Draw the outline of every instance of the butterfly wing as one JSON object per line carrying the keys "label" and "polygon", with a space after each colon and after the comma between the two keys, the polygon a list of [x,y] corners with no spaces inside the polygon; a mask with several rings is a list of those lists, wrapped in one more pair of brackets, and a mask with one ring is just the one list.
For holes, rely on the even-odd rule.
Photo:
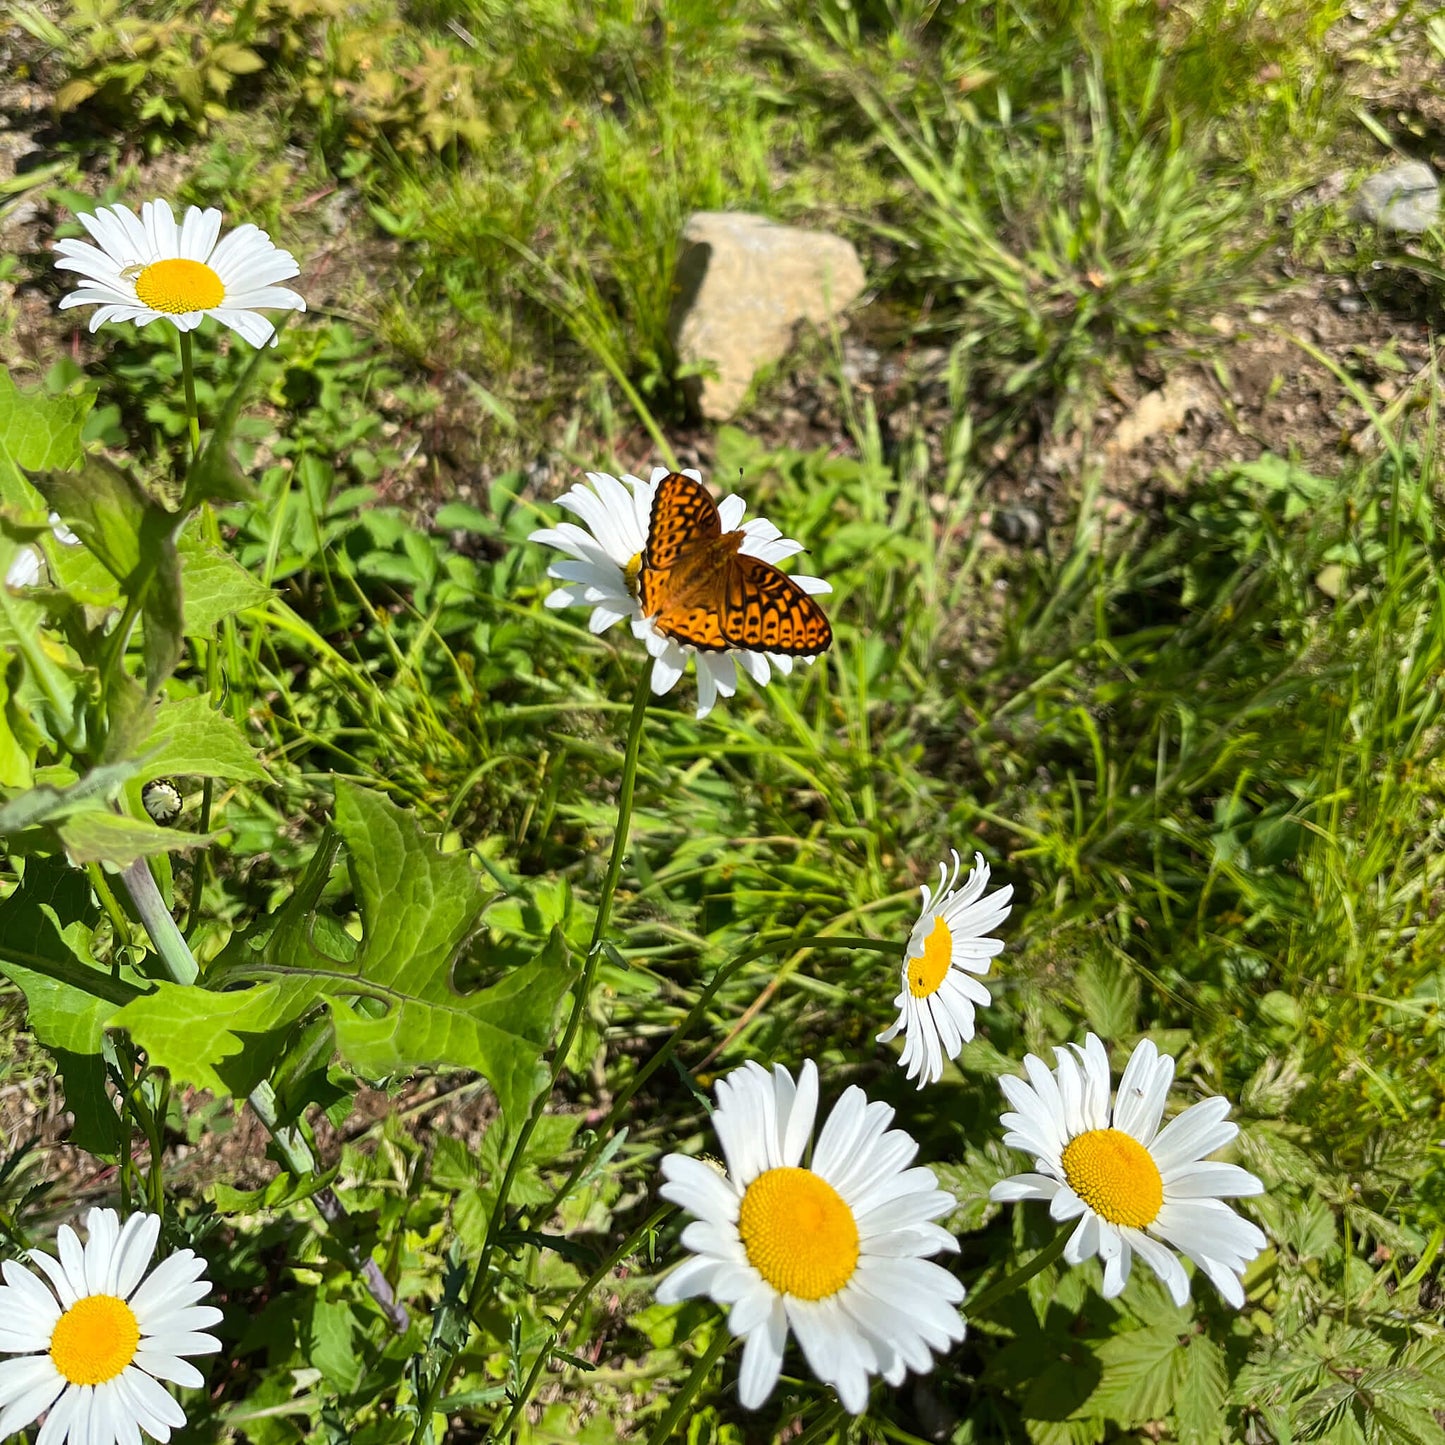
{"label": "butterfly wing", "polygon": [[720,511],[702,483],[675,471],[666,475],[659,483],[653,502],[644,562],[645,569],[662,572],[672,569],[689,549],[722,537]]}
{"label": "butterfly wing", "polygon": [[794,656],[807,656],[822,652],[831,645],[832,629],[820,605],[783,571],[760,558],[739,553],[728,558],[720,630],[728,645],[749,650]]}

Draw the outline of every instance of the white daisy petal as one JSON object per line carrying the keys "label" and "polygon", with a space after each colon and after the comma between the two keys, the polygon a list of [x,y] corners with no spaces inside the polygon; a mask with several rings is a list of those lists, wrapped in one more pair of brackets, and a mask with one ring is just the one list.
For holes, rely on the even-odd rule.
{"label": "white daisy petal", "polygon": [[739,1375],[739,1399],[744,1408],[756,1409],[762,1406],[774,1387],[780,1374],[787,1333],[787,1322],[781,1299],[775,1298],[766,1323],[750,1333],[746,1339]]}
{"label": "white daisy petal", "polygon": [[705,1179],[706,1165],[676,1154],[663,1159],[664,1196],[683,1202],[696,1217],[682,1232],[682,1246],[694,1254],[657,1285],[657,1299],[665,1304],[705,1294],[729,1309],[728,1330],[745,1340],[738,1393],[746,1408],[760,1407],[777,1381],[789,1328],[797,1336],[812,1373],[835,1389],[844,1408],[856,1414],[865,1408],[871,1375],[897,1385],[906,1371],[925,1372],[937,1354],[963,1338],[962,1284],[926,1257],[959,1246],[934,1220],[955,1208],[954,1197],[939,1188],[933,1170],[912,1164],[918,1145],[901,1130],[891,1129],[892,1108],[869,1101],[856,1085],[846,1090],[817,1133],[811,1167],[803,1165],[817,1112],[818,1070],[808,1059],[795,1079],[779,1065],[769,1071],[752,1061],[717,1081],[713,1122],[730,1170],[728,1179]]}
{"label": "white daisy petal", "polygon": [[1229,1101],[1213,1097],[1192,1106],[1159,1130],[1176,1062],[1145,1039],[1134,1048],[1109,1111],[1109,1065],[1102,1041],[1090,1033],[1083,1044],[1059,1049],[1054,1072],[1033,1054],[1023,1060],[1028,1081],[1003,1078],[1003,1093],[1015,1111],[1002,1114],[1006,1144],[1033,1155],[1039,1172],[1015,1176],[993,1185],[989,1197],[996,1202],[1046,1200],[1055,1221],[1079,1218],[1062,1254],[1069,1265],[1099,1254],[1104,1268],[1103,1294],[1111,1298],[1125,1288],[1135,1252],[1155,1271],[1180,1307],[1188,1301],[1189,1283],[1178,1254],[1193,1261],[1232,1306],[1243,1306],[1242,1272],[1267,1244],[1265,1233],[1222,1201],[1264,1191],[1257,1177],[1233,1164],[1203,1160],[1203,1155],[1232,1140],[1239,1128],[1226,1120]]}
{"label": "white daisy petal", "polygon": [[217,242],[222,220],[219,210],[189,207],[179,227],[167,201],[144,202],[140,219],[122,204],[77,216],[96,244],[69,240],[57,243],[57,269],[77,271],[92,283],[68,294],[59,304],[62,310],[78,305],[99,305],[88,322],[91,332],[112,321],[145,325],[157,319],[169,320],[181,332],[193,331],[207,315],[259,346],[275,339],[274,325],[258,313],[262,309],[304,310],[305,301],[298,293],[273,284],[300,273],[291,254],[274,246],[266,233],[247,223]]}

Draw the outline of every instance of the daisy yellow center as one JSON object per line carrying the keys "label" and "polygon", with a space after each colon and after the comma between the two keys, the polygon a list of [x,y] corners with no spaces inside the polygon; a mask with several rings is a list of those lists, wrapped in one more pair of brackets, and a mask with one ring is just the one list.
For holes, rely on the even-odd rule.
{"label": "daisy yellow center", "polygon": [[859,1257],[859,1234],[854,1214],[836,1190],[812,1170],[795,1167],[778,1167],[760,1174],[748,1187],[740,1205],[738,1231],[750,1262],[776,1291],[808,1300],[828,1298],[846,1285],[855,1271]]}
{"label": "daisy yellow center", "polygon": [[1155,1220],[1163,1204],[1163,1185],[1160,1172],[1148,1150],[1129,1134],[1112,1128],[1088,1131],[1073,1138],[1062,1152],[1062,1164],[1068,1184],[1095,1213],[1112,1224],[1141,1229]]}
{"label": "daisy yellow center", "polygon": [[81,1298],[63,1313],[52,1334],[50,1356],[57,1371],[72,1385],[97,1385],[115,1378],[134,1358],[140,1338],[139,1324],[130,1306],[123,1300],[112,1295],[96,1294]]}
{"label": "daisy yellow center", "polygon": [[148,265],[134,281],[136,296],[143,304],[162,314],[175,315],[207,310],[219,306],[225,299],[225,288],[218,274],[209,265],[189,259],[171,258]]}
{"label": "daisy yellow center", "polygon": [[623,568],[624,579],[630,595],[634,597],[638,596],[638,576],[641,569],[643,557],[642,553],[638,552],[633,555]]}
{"label": "daisy yellow center", "polygon": [[942,916],[935,916],[934,927],[926,939],[922,956],[909,960],[907,974],[910,991],[915,998],[929,997],[936,992],[949,972],[952,962],[952,932]]}

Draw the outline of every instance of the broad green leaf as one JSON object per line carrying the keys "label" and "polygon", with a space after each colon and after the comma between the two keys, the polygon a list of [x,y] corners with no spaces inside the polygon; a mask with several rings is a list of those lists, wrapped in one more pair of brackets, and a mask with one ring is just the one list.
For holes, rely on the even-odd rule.
{"label": "broad green leaf", "polygon": [[140,600],[143,624],[146,692],[153,695],[178,664],[184,645],[181,580],[175,535],[182,518],[161,508],[147,496],[133,477],[100,457],[86,457],[79,472],[40,471],[30,479],[91,552],[115,578],[128,598]]}
{"label": "broad green leaf", "polygon": [[31,478],[49,506],[75,531],[87,548],[123,586],[142,565],[142,530],[147,512],[154,506],[130,475],[100,456],[90,456],[79,471],[37,471]]}
{"label": "broad green leaf", "polygon": [[187,637],[208,636],[222,618],[250,608],[264,605],[273,592],[225,552],[215,548],[188,532],[182,536],[178,545],[182,569],[184,600],[184,629]]}
{"label": "broad green leaf", "polygon": [[[452,983],[454,965],[475,931],[490,894],[464,854],[440,855],[410,814],[374,793],[337,783],[336,842],[324,844],[280,918],[230,945],[203,978],[205,987],[162,985],[114,1018],[178,1081],[234,1093],[257,1059],[278,1047],[278,1033],[321,1003],[330,1008],[338,1051],[350,1067],[369,1078],[426,1066],[476,1070],[490,1080],[504,1114],[522,1114],[543,1080],[540,1062],[560,999],[574,976],[557,932],[532,963],[513,969],[494,986],[461,995]],[[341,839],[345,842],[362,928],[361,946],[347,959],[334,920],[315,912]]]}
{"label": "broad green leaf", "polygon": [[163,700],[156,710],[154,728],[143,744],[144,755],[138,777],[143,781],[171,774],[239,781],[266,781],[267,776],[236,722],[216,709],[207,697],[195,695],[186,698]]}
{"label": "broad green leaf", "polygon": [[176,1082],[210,1090],[219,1095],[244,1096],[261,1080],[281,1043],[282,1032],[320,1000],[320,987],[317,979],[280,979],[247,988],[215,992],[203,986],[158,981],[153,992],[132,1002],[111,1017],[111,1025],[127,1029],[136,1043],[145,1048],[152,1062],[168,1069]]}
{"label": "broad green leaf", "polygon": [[62,1075],[67,1105],[75,1119],[71,1139],[80,1147],[103,1154],[114,1152],[120,1143],[119,1124],[107,1090],[102,1048],[105,1021],[116,1007],[141,993],[127,968],[117,976],[97,964],[90,953],[90,933],[99,916],[85,874],[56,859],[30,859],[20,888],[0,903],[0,970],[26,995],[29,1029],[53,1054]]}
{"label": "broad green leaf", "polygon": [[359,1386],[365,1370],[364,1360],[354,1344],[355,1320],[350,1305],[343,1300],[330,1301],[319,1299],[314,1302],[308,1333],[307,1358],[332,1387],[343,1393],[349,1393]]}
{"label": "broad green leaf", "polygon": [[0,670],[0,789],[28,788],[33,780],[33,754],[17,735],[11,723],[12,701],[8,679],[4,670]]}
{"label": "broad green leaf", "polygon": [[36,505],[35,491],[19,470],[66,469],[78,466],[82,458],[81,437],[83,423],[92,403],[92,397],[48,397],[39,391],[20,391],[6,371],[0,367],[0,504],[29,509]]}

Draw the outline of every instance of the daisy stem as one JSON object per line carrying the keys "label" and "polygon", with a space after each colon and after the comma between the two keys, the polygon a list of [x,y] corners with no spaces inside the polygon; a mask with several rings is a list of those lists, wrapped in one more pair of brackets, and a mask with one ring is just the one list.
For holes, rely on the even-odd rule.
{"label": "daisy stem", "polygon": [[[146,858],[139,858],[120,874],[121,880],[159,956],[169,981],[183,986],[197,984],[199,967],[159,892]],[[288,1169],[299,1178],[317,1173],[317,1162],[307,1137],[297,1126],[281,1124],[275,1091],[264,1078],[247,1096],[251,1108],[271,1136]],[[403,1332],[410,1321],[406,1309],[396,1301],[392,1289],[373,1260],[352,1249],[348,1251],[352,1266],[396,1329]],[[322,1188],[312,1198],[327,1225],[335,1229],[345,1217],[345,1209],[331,1188]]]}
{"label": "daisy stem", "polygon": [[791,933],[765,938],[720,966],[689,1012],[659,1049],[638,1069],[616,1095],[607,1115],[594,1131],[594,1139],[543,1209],[534,1217],[545,1218],[551,1215],[570,1194],[611,1139],[617,1120],[636,1092],[675,1052],[677,1047],[706,1012],[719,989],[742,965],[773,954],[794,953],[807,948],[860,949],[890,954],[896,953],[897,943],[863,938],[826,935],[799,935]]}
{"label": "daisy stem", "polygon": [[723,1322],[719,1322],[714,1338],[707,1350],[698,1360],[661,1421],[649,1437],[649,1445],[661,1445],[670,1438],[717,1362],[732,1343],[732,1338]]}
{"label": "daisy stem", "polygon": [[971,1317],[984,1315],[997,1303],[1053,1263],[1062,1255],[1072,1231],[1067,1227],[1059,1230],[1054,1239],[1018,1269],[965,1303],[966,1314]]}
{"label": "daisy stem", "polygon": [[[574,991],[572,1009],[555,1048],[546,1085],[537,1092],[527,1118],[513,1143],[490,1217],[484,1243],[466,1297],[466,1316],[471,1321],[487,1284],[490,1261],[507,1218],[507,1202],[531,1138],[555,1088],[582,1023],[603,952],[603,943],[626,853],[647,704],[651,696],[650,663],[643,664],[631,712],[618,797],[618,817],[610,859],[596,910],[592,935],[581,974]],[[460,1346],[452,1350],[428,1382],[419,1401],[412,1445],[419,1445],[429,1432],[436,1401],[444,1394],[455,1366]]]}
{"label": "daisy stem", "polygon": [[193,346],[191,334],[185,331],[178,331],[181,366],[193,462],[199,455],[201,448],[199,414],[194,381]]}

